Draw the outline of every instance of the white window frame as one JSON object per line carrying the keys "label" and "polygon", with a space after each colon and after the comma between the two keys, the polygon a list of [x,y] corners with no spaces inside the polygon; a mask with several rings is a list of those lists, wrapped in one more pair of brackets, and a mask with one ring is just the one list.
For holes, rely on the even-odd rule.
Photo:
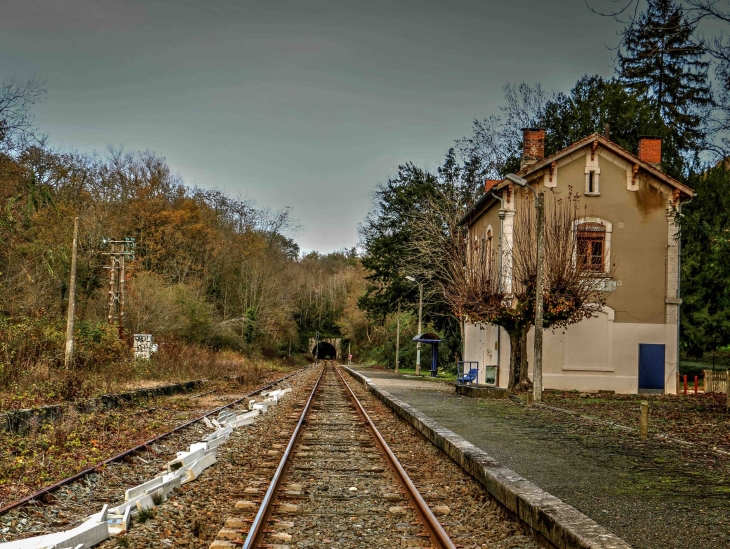
{"label": "white window frame", "polygon": [[[599,154],[594,154],[592,159],[591,156],[590,148],[586,154],[585,177],[585,190],[584,195],[595,197],[600,196],[600,168],[598,162]],[[593,174],[593,189],[590,188],[590,178],[592,172]]]}
{"label": "white window frame", "polygon": [[[585,167],[585,190],[584,194],[587,196],[600,196],[600,168],[596,167]],[[593,172],[593,187],[591,190],[590,183],[590,176]]]}

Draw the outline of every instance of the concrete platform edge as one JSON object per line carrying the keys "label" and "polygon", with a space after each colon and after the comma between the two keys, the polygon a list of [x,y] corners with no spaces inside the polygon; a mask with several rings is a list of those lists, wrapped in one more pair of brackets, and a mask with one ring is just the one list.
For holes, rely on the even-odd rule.
{"label": "concrete platform edge", "polygon": [[366,386],[369,391],[448,455],[483,486],[492,496],[517,518],[540,540],[560,549],[626,549],[632,546],[606,529],[573,507],[535,485],[501,464],[482,450],[439,424],[415,408],[400,400],[378,386],[368,378],[346,366],[342,366],[351,376]]}

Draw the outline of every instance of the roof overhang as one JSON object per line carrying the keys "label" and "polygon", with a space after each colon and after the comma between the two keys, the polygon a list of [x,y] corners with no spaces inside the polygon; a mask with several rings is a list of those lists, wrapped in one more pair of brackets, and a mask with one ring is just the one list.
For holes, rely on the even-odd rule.
{"label": "roof overhang", "polygon": [[[603,148],[646,171],[659,181],[680,192],[680,200],[692,198],[695,194],[694,190],[648,163],[641,160],[635,155],[626,150],[597,133],[593,134],[574,143],[568,147],[521,170],[517,174],[529,180],[539,171],[550,166],[551,163],[584,147],[596,141]],[[459,224],[466,224],[470,226],[492,203],[498,200],[494,195],[494,191],[499,191],[510,184],[508,180],[502,179],[479,199],[464,215],[461,219]]]}

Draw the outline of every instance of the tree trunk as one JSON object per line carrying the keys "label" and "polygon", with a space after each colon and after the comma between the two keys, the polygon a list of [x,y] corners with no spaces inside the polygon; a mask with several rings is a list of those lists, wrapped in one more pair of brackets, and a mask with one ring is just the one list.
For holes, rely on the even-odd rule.
{"label": "tree trunk", "polygon": [[515,390],[529,390],[532,385],[528,375],[527,343],[527,338],[530,326],[528,325],[521,331],[519,343],[521,349],[520,356],[521,361],[519,365],[519,379],[515,387]]}
{"label": "tree trunk", "polygon": [[465,324],[466,320],[462,318],[459,320],[460,336],[460,350],[461,360],[466,360],[464,359],[465,353]]}
{"label": "tree trunk", "polygon": [[524,326],[518,326],[511,330],[506,330],[510,338],[510,358],[509,379],[508,388],[511,390],[522,390],[530,387],[531,383],[527,374],[528,367],[527,352],[527,336],[530,328],[529,324]]}

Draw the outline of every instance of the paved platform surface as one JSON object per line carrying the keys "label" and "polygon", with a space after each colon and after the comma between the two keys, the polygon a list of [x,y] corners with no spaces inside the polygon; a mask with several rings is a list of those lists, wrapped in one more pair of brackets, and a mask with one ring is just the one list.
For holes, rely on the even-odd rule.
{"label": "paved platform surface", "polygon": [[402,377],[389,371],[353,366],[386,390],[425,413],[438,422],[482,449],[522,476],[576,508],[638,548],[690,548],[705,549],[730,547],[730,469],[728,461],[706,456],[706,463],[697,463],[704,458],[690,450],[655,440],[640,442],[629,433],[552,411],[526,407],[512,401],[475,399],[456,395],[452,384]]}

